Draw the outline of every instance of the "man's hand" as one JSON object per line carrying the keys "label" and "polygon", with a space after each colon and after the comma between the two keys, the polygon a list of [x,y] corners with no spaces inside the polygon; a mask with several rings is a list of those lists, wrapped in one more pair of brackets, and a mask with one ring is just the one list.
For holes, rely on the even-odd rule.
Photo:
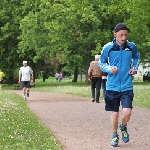
{"label": "man's hand", "polygon": [[137,73],[136,70],[132,69],[130,69],[129,74],[134,75]]}
{"label": "man's hand", "polygon": [[114,75],[118,70],[119,69],[115,66],[112,66],[114,67],[111,67],[111,71]]}
{"label": "man's hand", "polygon": [[91,82],[91,80],[92,79],[88,78],[88,81]]}

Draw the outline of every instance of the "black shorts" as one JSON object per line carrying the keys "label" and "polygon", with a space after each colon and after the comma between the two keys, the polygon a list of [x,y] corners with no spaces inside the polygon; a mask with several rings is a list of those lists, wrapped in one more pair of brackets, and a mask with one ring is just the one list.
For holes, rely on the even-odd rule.
{"label": "black shorts", "polygon": [[106,105],[105,106],[105,110],[108,111],[113,111],[117,112],[119,111],[120,103],[121,101],[122,108],[131,108],[132,110],[133,106],[132,108],[132,103],[134,95],[133,90],[126,91],[122,92],[118,92],[114,91],[106,90],[105,101]]}
{"label": "black shorts", "polygon": [[27,87],[25,88],[30,88],[30,81],[21,81],[22,85],[22,88]]}

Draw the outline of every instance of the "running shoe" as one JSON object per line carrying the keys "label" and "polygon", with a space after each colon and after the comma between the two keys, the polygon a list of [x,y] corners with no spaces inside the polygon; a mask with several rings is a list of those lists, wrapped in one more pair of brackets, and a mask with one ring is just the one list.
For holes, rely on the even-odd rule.
{"label": "running shoe", "polygon": [[127,131],[127,127],[126,126],[122,126],[122,124],[120,124],[119,127],[121,131],[122,135],[122,141],[126,143],[129,141],[129,135]]}
{"label": "running shoe", "polygon": [[27,92],[27,97],[29,97],[29,92]]}
{"label": "running shoe", "polygon": [[113,134],[112,139],[110,145],[112,147],[117,147],[119,142],[119,138],[118,134]]}

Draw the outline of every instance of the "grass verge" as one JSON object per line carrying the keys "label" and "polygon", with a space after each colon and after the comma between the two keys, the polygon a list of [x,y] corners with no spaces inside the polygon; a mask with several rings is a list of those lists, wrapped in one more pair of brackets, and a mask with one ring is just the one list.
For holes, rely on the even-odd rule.
{"label": "grass verge", "polygon": [[[42,79],[37,79],[35,84],[35,88],[31,88],[31,93],[32,91],[47,92],[53,92],[62,93],[78,95],[83,97],[87,97],[90,98],[91,96],[91,90],[90,85],[86,85],[85,82],[80,82],[80,81],[76,83],[72,83],[71,80],[72,79],[63,79],[62,82],[56,82],[54,78],[49,78],[51,79],[47,79],[46,82],[43,82]],[[136,106],[147,108],[150,108],[150,82],[142,82],[142,80],[135,80],[133,81],[134,89],[134,96],[133,105]],[[11,85],[4,85],[4,89],[12,89],[15,87]],[[103,99],[102,95],[102,91],[101,89],[100,99]]]}
{"label": "grass verge", "polygon": [[50,132],[47,128],[43,126],[35,116],[29,109],[26,105],[25,101],[22,101],[22,99],[19,95],[7,92],[2,90],[3,91],[0,91],[0,128],[0,150],[61,150],[62,148],[60,144]]}
{"label": "grass verge", "polygon": [[[31,90],[36,91],[51,92],[64,93],[69,94],[73,94],[78,95],[84,97],[91,97],[91,90],[90,85],[86,85],[84,82],[72,83],[71,80],[64,80],[61,82],[55,82],[55,80],[53,79],[47,79],[46,82],[42,82],[42,80],[36,80],[36,87],[31,89]],[[150,82],[143,82],[138,80],[134,80],[133,84],[134,90],[134,96],[133,105],[136,106],[147,108],[150,108]],[[103,99],[102,95],[102,91],[101,89],[100,99]]]}

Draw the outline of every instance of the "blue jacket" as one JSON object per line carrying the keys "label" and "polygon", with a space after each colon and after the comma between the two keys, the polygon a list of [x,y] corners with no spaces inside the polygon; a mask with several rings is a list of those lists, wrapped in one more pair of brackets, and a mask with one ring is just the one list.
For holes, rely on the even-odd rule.
{"label": "blue jacket", "polygon": [[[106,90],[109,90],[121,92],[133,89],[132,76],[129,72],[131,68],[137,71],[138,69],[140,59],[140,55],[136,46],[133,42],[126,41],[126,43],[122,46],[117,45],[116,41],[115,37],[113,41],[108,43],[104,46],[102,51],[101,53],[101,57],[99,61],[98,65],[103,72],[107,72],[108,73],[106,86]],[[118,69],[118,70],[115,75],[111,73],[111,68],[112,66],[116,66]]]}

